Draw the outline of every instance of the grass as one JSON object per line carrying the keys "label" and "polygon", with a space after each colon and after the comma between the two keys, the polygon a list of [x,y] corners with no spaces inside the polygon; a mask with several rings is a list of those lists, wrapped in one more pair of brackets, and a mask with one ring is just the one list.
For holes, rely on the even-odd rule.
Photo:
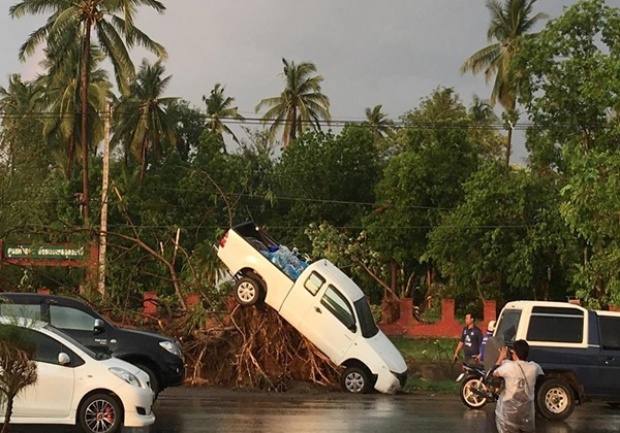
{"label": "grass", "polygon": [[459,341],[455,338],[417,338],[395,337],[390,337],[390,339],[399,350],[406,360],[417,361],[443,361],[450,362],[456,346]]}
{"label": "grass", "polygon": [[409,392],[419,390],[442,394],[450,394],[457,395],[460,385],[455,379],[459,372],[458,365],[452,364],[452,356],[458,340],[454,338],[421,338],[389,337],[403,355],[409,367],[409,377],[404,389]]}

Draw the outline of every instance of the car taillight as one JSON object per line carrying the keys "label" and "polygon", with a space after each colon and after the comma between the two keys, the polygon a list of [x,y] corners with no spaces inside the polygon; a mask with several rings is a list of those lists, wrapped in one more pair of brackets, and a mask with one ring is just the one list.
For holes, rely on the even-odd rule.
{"label": "car taillight", "polygon": [[225,246],[229,232],[227,231],[224,236],[220,241],[220,247],[224,248],[223,247]]}

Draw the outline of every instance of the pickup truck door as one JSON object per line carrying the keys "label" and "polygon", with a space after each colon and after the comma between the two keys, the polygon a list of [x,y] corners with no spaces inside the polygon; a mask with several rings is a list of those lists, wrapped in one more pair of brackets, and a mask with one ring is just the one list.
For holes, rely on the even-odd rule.
{"label": "pickup truck door", "polygon": [[279,311],[280,315],[303,334],[303,332],[299,327],[307,313],[314,305],[319,293],[325,285],[326,280],[318,271],[312,271],[309,275],[304,274],[297,280],[288,293]]}
{"label": "pickup truck door", "polygon": [[318,348],[336,364],[341,362],[343,356],[351,346],[357,334],[357,326],[352,304],[348,300],[335,286],[328,284],[313,300],[311,307],[306,313],[301,322],[298,329]]}
{"label": "pickup truck door", "polygon": [[620,401],[620,380],[617,379],[620,377],[620,317],[614,316],[608,316],[599,314],[598,318],[600,337],[601,339],[600,344],[601,348],[599,358],[599,373],[601,394],[608,397],[612,400]]}
{"label": "pickup truck door", "polygon": [[70,307],[58,305],[49,305],[50,324],[55,327],[70,335],[84,345],[96,352],[101,352],[109,354],[113,351],[110,346],[116,343],[109,326],[104,326],[104,328],[95,334],[94,329],[94,325],[97,318],[82,310]]}

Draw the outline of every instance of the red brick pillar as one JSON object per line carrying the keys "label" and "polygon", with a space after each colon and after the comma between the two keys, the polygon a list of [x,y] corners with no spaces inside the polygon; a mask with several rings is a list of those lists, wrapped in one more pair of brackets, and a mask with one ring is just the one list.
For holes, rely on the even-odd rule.
{"label": "red brick pillar", "polygon": [[48,288],[43,287],[36,290],[38,294],[49,295],[51,294],[51,290]]}
{"label": "red brick pillar", "polygon": [[455,299],[442,299],[441,309],[442,307],[441,316],[442,317],[441,321],[445,323],[447,322],[451,322],[455,321]]}
{"label": "red brick pillar", "polygon": [[399,324],[405,327],[409,327],[413,321],[413,300],[410,298],[402,298],[400,301],[400,317],[398,321]]}
{"label": "red brick pillar", "polygon": [[157,297],[157,293],[153,292],[143,292],[143,315],[148,316],[155,316],[157,312],[157,303],[156,305]]}
{"label": "red brick pillar", "polygon": [[496,314],[496,301],[492,300],[488,300],[484,301],[484,306],[483,317],[484,323],[487,323],[492,320],[496,320],[497,319]]}

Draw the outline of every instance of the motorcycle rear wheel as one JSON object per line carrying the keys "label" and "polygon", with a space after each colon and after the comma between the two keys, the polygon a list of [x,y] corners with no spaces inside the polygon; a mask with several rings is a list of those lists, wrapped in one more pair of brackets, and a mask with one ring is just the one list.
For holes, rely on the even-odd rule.
{"label": "motorcycle rear wheel", "polygon": [[472,409],[479,409],[483,407],[487,404],[487,400],[483,395],[488,392],[485,385],[483,383],[481,378],[471,376],[465,378],[462,383],[460,389],[460,397],[463,403],[466,406]]}

